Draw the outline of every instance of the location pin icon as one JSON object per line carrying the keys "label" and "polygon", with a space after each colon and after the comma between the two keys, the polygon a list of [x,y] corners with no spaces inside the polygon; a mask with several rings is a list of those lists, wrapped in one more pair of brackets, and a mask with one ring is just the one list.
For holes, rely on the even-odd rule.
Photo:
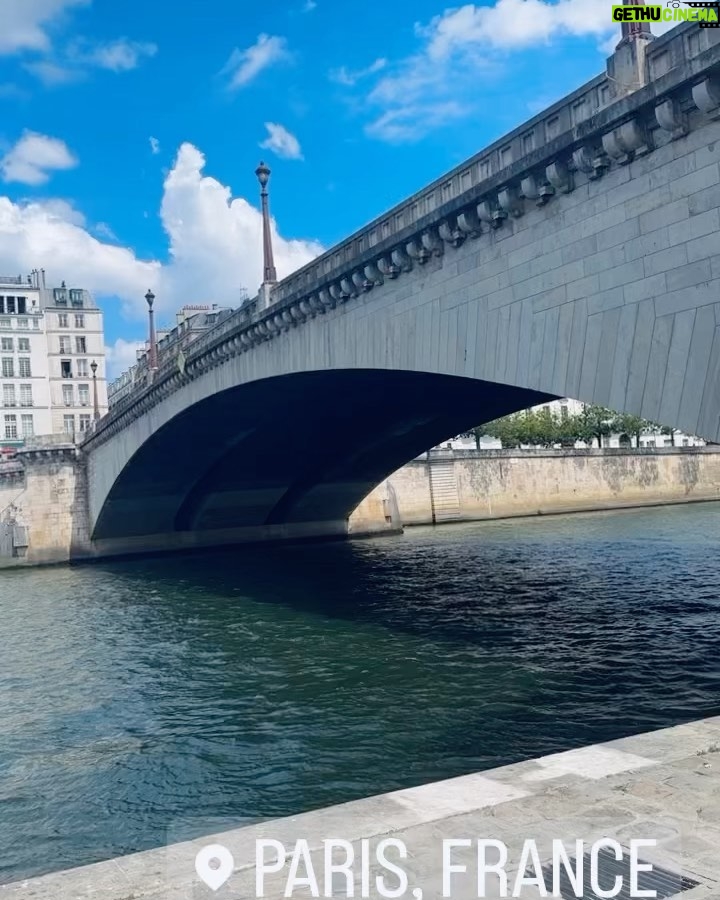
{"label": "location pin icon", "polygon": [[234,869],[234,860],[232,855],[226,847],[218,844],[213,844],[205,847],[198,852],[195,861],[195,868],[198,875],[211,890],[216,891],[227,881]]}

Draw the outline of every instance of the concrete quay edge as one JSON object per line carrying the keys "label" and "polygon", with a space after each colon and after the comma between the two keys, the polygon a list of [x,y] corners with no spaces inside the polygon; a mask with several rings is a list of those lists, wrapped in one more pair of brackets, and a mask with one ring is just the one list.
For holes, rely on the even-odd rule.
{"label": "concrete quay edge", "polygon": [[[411,884],[435,885],[435,894],[425,890],[425,897],[439,896],[438,850],[443,838],[490,837],[521,845],[524,838],[592,841],[613,836],[625,847],[632,838],[649,837],[659,843],[644,859],[694,878],[700,884],[682,894],[683,900],[720,897],[720,716],[541,757],[489,770],[257,824],[108,861],[0,886],[1,900],[70,900],[101,897],[105,900],[178,900],[203,897],[250,898],[255,896],[255,840],[273,837],[290,849],[299,838],[307,839],[315,860],[325,838],[343,838],[351,842],[393,836],[404,841],[411,853],[406,865]],[[234,856],[234,871],[227,885],[214,895],[200,883],[193,866],[198,850],[216,842],[228,848]],[[266,881],[266,896],[282,897],[287,871]],[[476,890],[461,887],[451,895],[462,900],[478,895]],[[522,897],[542,896],[523,890]]]}

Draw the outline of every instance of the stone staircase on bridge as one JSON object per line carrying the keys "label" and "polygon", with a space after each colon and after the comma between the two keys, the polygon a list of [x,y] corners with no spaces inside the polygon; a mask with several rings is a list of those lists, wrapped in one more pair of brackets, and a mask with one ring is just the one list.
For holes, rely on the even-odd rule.
{"label": "stone staircase on bridge", "polygon": [[430,489],[433,523],[447,522],[460,519],[460,507],[458,489],[453,455],[453,451],[433,451],[428,456]]}

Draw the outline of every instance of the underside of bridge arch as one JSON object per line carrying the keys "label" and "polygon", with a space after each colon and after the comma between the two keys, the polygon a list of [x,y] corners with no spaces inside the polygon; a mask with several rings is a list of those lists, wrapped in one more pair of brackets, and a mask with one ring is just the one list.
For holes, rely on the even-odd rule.
{"label": "underside of bridge arch", "polygon": [[115,482],[99,514],[92,538],[97,541],[156,535],[303,523],[343,522],[371,489],[401,465],[443,440],[483,422],[552,398],[536,392],[484,381],[425,373],[381,370],[346,370],[295,374],[259,381],[220,392],[190,407],[159,430],[132,457]]}

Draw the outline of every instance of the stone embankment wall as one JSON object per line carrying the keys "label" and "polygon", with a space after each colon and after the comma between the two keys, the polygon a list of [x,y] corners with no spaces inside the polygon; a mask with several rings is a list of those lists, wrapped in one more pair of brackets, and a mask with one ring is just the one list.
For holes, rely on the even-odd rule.
{"label": "stone embankment wall", "polygon": [[84,467],[73,444],[69,444],[64,436],[59,435],[54,438],[43,438],[20,453],[16,462],[0,465],[0,568],[40,565],[67,561],[76,555],[79,547],[87,547],[87,494]]}
{"label": "stone embankment wall", "polygon": [[408,525],[457,520],[474,520],[606,509],[720,499],[720,447],[635,450],[461,451],[437,451],[406,465],[391,476],[373,492],[383,498],[390,489],[395,496],[402,525]]}

